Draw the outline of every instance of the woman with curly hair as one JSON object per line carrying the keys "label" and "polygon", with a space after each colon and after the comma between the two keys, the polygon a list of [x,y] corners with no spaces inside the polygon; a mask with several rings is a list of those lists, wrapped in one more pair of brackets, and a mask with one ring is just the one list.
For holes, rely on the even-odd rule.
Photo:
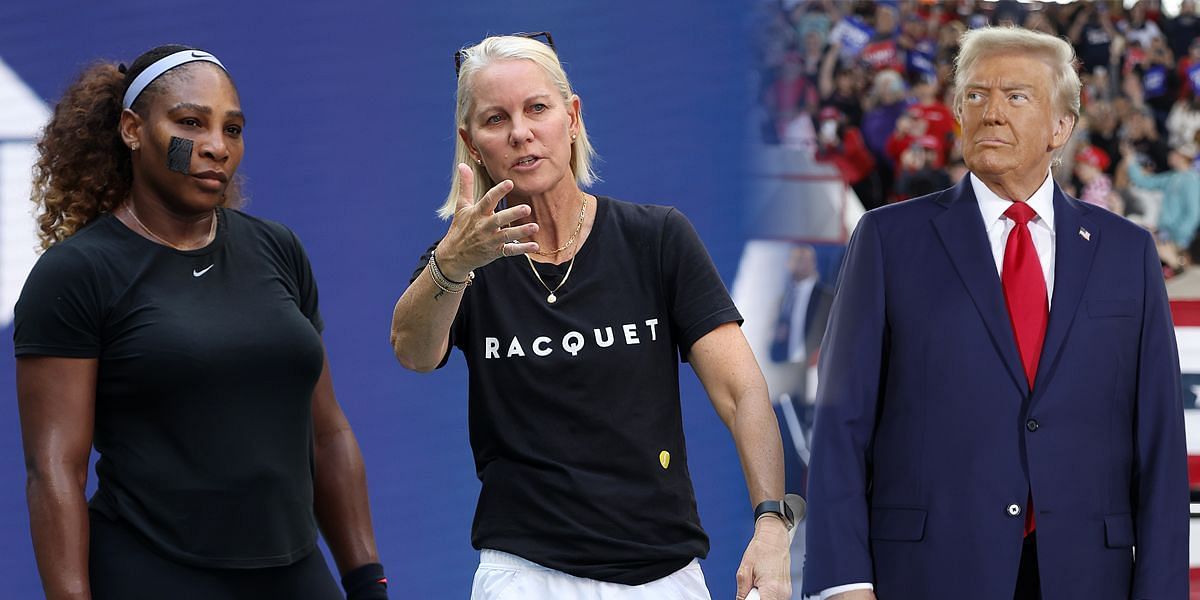
{"label": "woman with curly hair", "polygon": [[[137,600],[162,598],[327,600],[342,597],[316,544],[317,526],[324,533],[351,599],[386,599],[386,584],[374,542],[361,452],[336,399],[322,342],[316,285],[305,252],[290,229],[234,210],[238,195],[233,179],[243,154],[243,117],[236,88],[222,64],[212,54],[183,46],[161,46],[142,55],[129,67],[101,63],[86,70],[61,98],[40,142],[33,194],[44,253],[27,280],[16,308],[17,385],[28,478],[27,491],[34,548],[47,599]],[[91,446],[98,451],[96,494],[84,501]]]}

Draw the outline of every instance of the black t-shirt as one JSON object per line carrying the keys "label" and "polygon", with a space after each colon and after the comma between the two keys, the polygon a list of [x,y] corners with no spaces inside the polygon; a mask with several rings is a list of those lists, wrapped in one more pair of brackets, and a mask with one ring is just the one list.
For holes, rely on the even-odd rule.
{"label": "black t-shirt", "polygon": [[168,557],[184,563],[209,567],[262,567],[290,564],[314,550],[311,397],[324,361],[316,287],[306,255],[295,235],[283,226],[221,208],[215,240],[202,250],[180,251],[150,242],[108,213],[44,253],[29,276],[16,307],[15,349],[18,356],[40,355],[99,359],[93,444],[100,455],[97,465],[98,489],[90,502],[93,509],[128,522]]}
{"label": "black t-shirt", "polygon": [[1200,18],[1193,14],[1182,14],[1167,21],[1164,27],[1169,46],[1177,59],[1181,59],[1187,55],[1193,40],[1200,36]]}
{"label": "black t-shirt", "polygon": [[[1112,37],[1109,33],[1099,22],[1097,17],[1093,15],[1083,27],[1080,41],[1076,46],[1076,50],[1082,64],[1082,71],[1090,71],[1097,66],[1108,66],[1110,49],[1112,41]],[[1107,18],[1107,16],[1102,16],[1098,18]]]}
{"label": "black t-shirt", "polygon": [[1161,173],[1170,170],[1168,161],[1169,149],[1165,141],[1160,138],[1140,138],[1129,140],[1130,144],[1138,155],[1143,167],[1148,169],[1155,173]]}
{"label": "black t-shirt", "polygon": [[[636,586],[665,576],[708,552],[708,540],[700,524],[688,469],[681,417],[678,369],[693,343],[722,323],[742,321],[694,229],[681,213],[668,207],[634,205],[599,196],[593,227],[553,305],[525,256],[501,258],[476,271],[451,330],[451,343],[464,352],[469,369],[469,428],[477,470],[482,486],[472,531],[473,547],[501,550],[576,576]],[[565,275],[568,265],[536,264],[544,280],[552,289]]]}
{"label": "black t-shirt", "polygon": [[1089,142],[1103,151],[1112,159],[1105,172],[1111,176],[1115,174],[1117,166],[1119,163],[1121,140],[1115,127],[1111,134],[1106,135],[1099,131],[1089,131]]}

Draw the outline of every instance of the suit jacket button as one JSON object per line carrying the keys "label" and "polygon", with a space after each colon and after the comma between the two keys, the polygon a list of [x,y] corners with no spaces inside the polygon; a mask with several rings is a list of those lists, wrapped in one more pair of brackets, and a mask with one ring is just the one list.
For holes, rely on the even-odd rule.
{"label": "suit jacket button", "polygon": [[1026,423],[1026,427],[1028,431],[1033,432],[1037,431],[1040,425],[1037,420],[1033,419],[1029,419]]}
{"label": "suit jacket button", "polygon": [[1019,516],[1021,512],[1021,507],[1017,504],[1010,504],[1007,508],[1008,515],[1013,516]]}

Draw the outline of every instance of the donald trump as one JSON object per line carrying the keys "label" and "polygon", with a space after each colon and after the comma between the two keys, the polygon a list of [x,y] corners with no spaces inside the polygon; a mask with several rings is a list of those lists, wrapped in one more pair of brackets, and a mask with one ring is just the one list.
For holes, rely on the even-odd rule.
{"label": "donald trump", "polygon": [[1066,196],[1049,175],[1054,155],[1067,142],[1078,118],[1080,85],[1071,46],[1060,38],[1017,28],[982,28],[964,34],[956,64],[954,110],[962,127],[963,155],[970,174],[953,188],[867,213],[856,229],[845,260],[822,356],[811,469],[804,593],[825,599],[933,600],[954,598],[1079,600],[1184,599],[1188,592],[1188,498],[1181,389],[1177,350],[1162,276],[1152,236],[1119,216]]}

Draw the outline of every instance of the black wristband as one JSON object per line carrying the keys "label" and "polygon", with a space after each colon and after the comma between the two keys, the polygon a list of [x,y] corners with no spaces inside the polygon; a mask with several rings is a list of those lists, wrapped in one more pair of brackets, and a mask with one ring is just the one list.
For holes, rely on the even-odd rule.
{"label": "black wristband", "polygon": [[790,507],[785,502],[781,501],[766,500],[757,505],[754,512],[754,518],[756,522],[762,516],[766,514],[777,514],[785,526],[789,530],[794,526],[795,518]]}
{"label": "black wristband", "polygon": [[343,576],[341,580],[342,586],[346,593],[347,600],[388,600],[387,579],[382,565],[378,563],[369,563],[354,569]]}

